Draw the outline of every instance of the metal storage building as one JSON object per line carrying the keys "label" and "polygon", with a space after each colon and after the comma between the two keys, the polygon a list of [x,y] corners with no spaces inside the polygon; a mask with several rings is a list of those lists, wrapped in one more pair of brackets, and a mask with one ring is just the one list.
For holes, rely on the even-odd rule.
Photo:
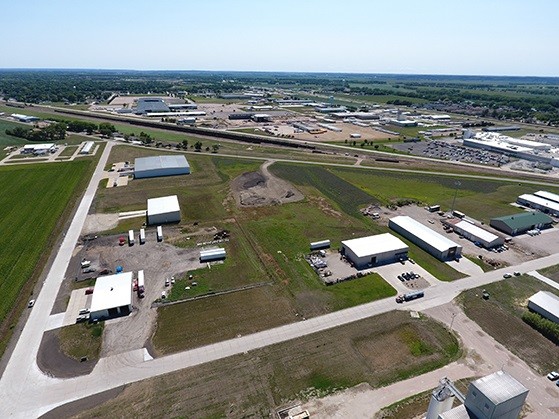
{"label": "metal storage building", "polygon": [[539,191],[532,194],[534,195],[541,198],[554,202],[559,203],[559,195],[550,192],[544,191]]}
{"label": "metal storage building", "polygon": [[92,150],[94,146],[94,142],[92,141],[87,141],[82,148],[79,153],[82,154],[89,154]]}
{"label": "metal storage building", "polygon": [[147,224],[150,225],[167,223],[178,222],[181,220],[180,208],[177,195],[148,199],[147,204]]}
{"label": "metal storage building", "polygon": [[487,248],[491,248],[503,245],[504,243],[504,238],[496,235],[482,228],[464,220],[460,220],[455,223],[450,223],[454,231],[459,234],[463,236],[467,239],[471,241],[480,243],[483,247]]}
{"label": "metal storage building", "polygon": [[170,155],[166,156],[158,156],[139,158],[135,158],[134,173],[134,178],[146,178],[177,175],[188,174],[190,173],[190,167],[188,162],[184,155]]}
{"label": "metal storage building", "polygon": [[517,199],[517,203],[521,205],[525,206],[542,211],[542,212],[551,214],[555,216],[559,216],[559,203],[545,199],[541,197],[530,194],[522,194]]}
{"label": "metal storage building", "polygon": [[101,277],[97,278],[94,288],[90,310],[90,318],[93,320],[110,318],[129,314],[131,310],[132,298],[132,272],[126,272],[113,275]]}
{"label": "metal storage building", "polygon": [[525,233],[525,232],[536,228],[543,229],[551,227],[553,220],[548,216],[540,212],[524,212],[516,214],[490,219],[490,226],[511,236]]}
{"label": "metal storage building", "polygon": [[389,233],[342,241],[341,253],[354,264],[357,269],[362,269],[370,267],[389,263],[397,261],[401,259],[407,259],[408,246],[398,238]]}
{"label": "metal storage building", "polygon": [[397,216],[389,220],[389,227],[440,260],[451,260],[461,256],[462,247],[449,239],[439,234],[408,216]]}
{"label": "metal storage building", "polygon": [[531,296],[528,301],[528,308],[531,310],[556,323],[559,323],[559,297],[552,293],[545,291],[539,291],[539,292]]}
{"label": "metal storage building", "polygon": [[166,112],[171,112],[168,106],[163,99],[159,98],[138,98],[135,114],[159,113]]}

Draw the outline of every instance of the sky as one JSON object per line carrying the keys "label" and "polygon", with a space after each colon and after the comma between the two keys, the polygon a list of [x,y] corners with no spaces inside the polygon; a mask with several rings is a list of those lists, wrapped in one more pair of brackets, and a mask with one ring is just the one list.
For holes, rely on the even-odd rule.
{"label": "sky", "polygon": [[65,68],[163,70],[214,70],[379,73],[482,75],[559,76],[559,1],[555,0],[305,0],[99,0],[89,1],[67,0],[0,0],[0,19],[3,36],[0,45],[0,68]]}

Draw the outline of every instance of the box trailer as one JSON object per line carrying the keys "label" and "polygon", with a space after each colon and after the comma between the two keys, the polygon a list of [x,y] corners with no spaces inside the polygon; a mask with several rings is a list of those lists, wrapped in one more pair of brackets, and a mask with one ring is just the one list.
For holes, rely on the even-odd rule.
{"label": "box trailer", "polygon": [[145,271],[141,270],[139,272],[138,270],[137,289],[138,295],[139,297],[143,297],[145,291],[144,272]]}
{"label": "box trailer", "polygon": [[157,229],[157,241],[159,242],[163,241],[163,237],[162,226],[158,226]]}
{"label": "box trailer", "polygon": [[139,240],[141,245],[145,243],[145,229],[144,228],[140,229],[140,231]]}
{"label": "box trailer", "polygon": [[201,251],[200,254],[200,262],[206,262],[223,259],[226,257],[226,252],[224,248],[216,248],[218,249],[213,249]]}
{"label": "box trailer", "polygon": [[321,240],[323,241],[319,241],[310,243],[310,249],[313,250],[317,250],[322,249],[329,248],[331,244],[330,240]]}
{"label": "box trailer", "polygon": [[129,246],[135,245],[134,244],[134,232],[133,230],[129,230],[128,234],[128,238]]}

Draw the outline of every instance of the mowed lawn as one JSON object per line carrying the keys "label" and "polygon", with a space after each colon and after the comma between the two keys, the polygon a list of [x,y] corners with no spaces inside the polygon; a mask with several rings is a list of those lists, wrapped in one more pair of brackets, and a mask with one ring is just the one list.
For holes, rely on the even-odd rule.
{"label": "mowed lawn", "polygon": [[[2,234],[0,234],[0,312],[0,319],[5,320],[19,297],[26,300],[32,296],[28,293],[20,296],[21,291],[34,272],[39,260],[49,252],[47,245],[62,214],[91,164],[94,160],[84,160],[80,161],[52,164],[20,165],[0,167],[0,207],[2,211]],[[6,325],[1,325],[3,330]]]}

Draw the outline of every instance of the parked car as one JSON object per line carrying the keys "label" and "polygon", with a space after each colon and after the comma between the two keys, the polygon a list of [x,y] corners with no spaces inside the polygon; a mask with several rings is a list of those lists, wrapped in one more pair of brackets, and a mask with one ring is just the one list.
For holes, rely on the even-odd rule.
{"label": "parked car", "polygon": [[94,268],[88,267],[90,268],[83,269],[82,271],[84,274],[89,273],[95,272],[97,270]]}
{"label": "parked car", "polygon": [[514,276],[520,276],[521,274],[521,272],[517,271],[515,271],[514,274]]}
{"label": "parked car", "polygon": [[35,299],[31,299],[28,303],[28,306],[26,307],[30,308],[33,307],[35,303]]}
{"label": "parked car", "polygon": [[503,278],[507,279],[512,277],[512,274],[508,273],[505,273],[503,276]]}
{"label": "parked car", "polygon": [[99,275],[105,275],[112,274],[112,270],[110,269],[104,269],[99,272]]}
{"label": "parked car", "polygon": [[559,373],[555,371],[551,371],[547,376],[548,379],[552,381],[555,381],[559,379]]}

